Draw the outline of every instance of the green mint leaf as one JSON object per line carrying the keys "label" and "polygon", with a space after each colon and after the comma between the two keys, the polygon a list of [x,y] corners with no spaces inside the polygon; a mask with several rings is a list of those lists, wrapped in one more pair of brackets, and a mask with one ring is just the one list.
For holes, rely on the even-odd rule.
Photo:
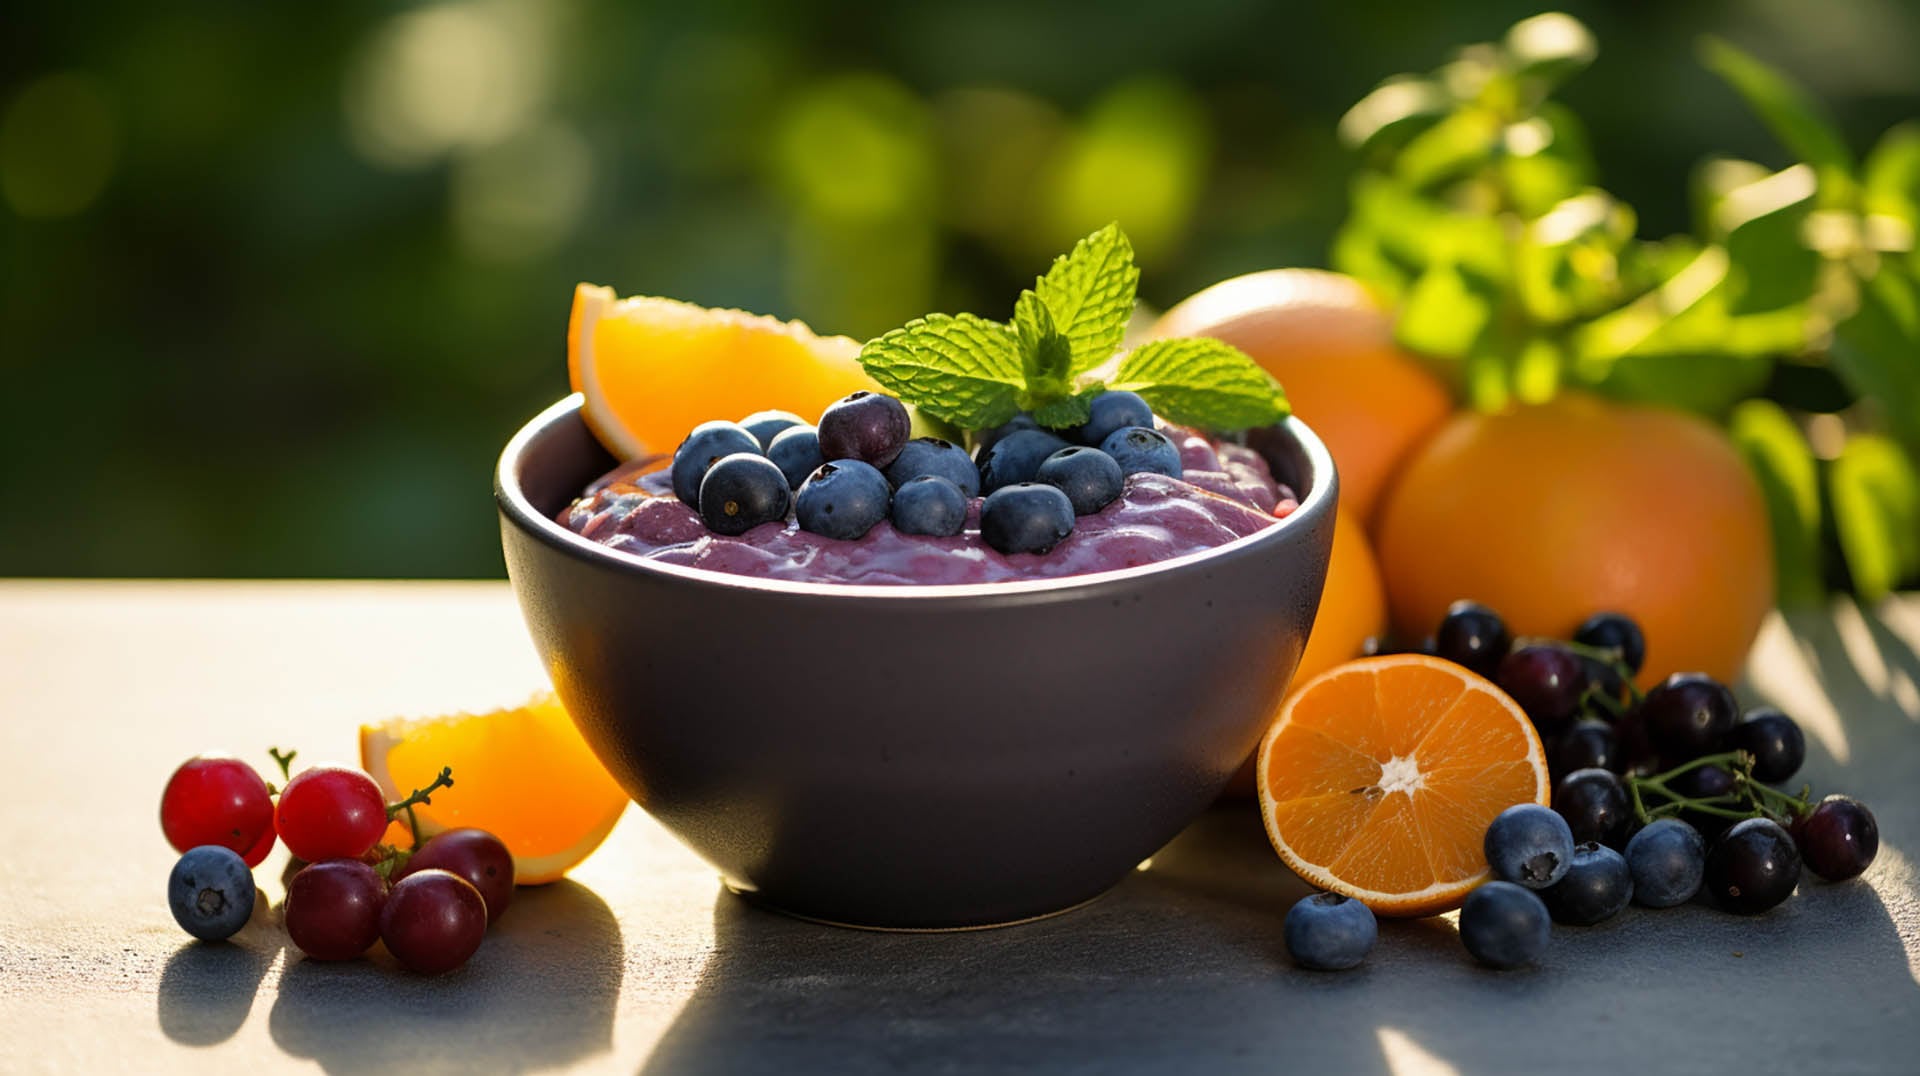
{"label": "green mint leaf", "polygon": [[1232,432],[1279,422],[1291,412],[1281,386],[1249,356],[1224,342],[1209,338],[1180,338],[1152,341],[1125,355],[1107,389],[1131,391],[1141,395],[1159,416],[1172,422],[1218,432]]}
{"label": "green mint leaf", "polygon": [[1093,397],[1106,390],[1101,386],[1094,386],[1074,395],[1058,397],[1032,411],[1033,419],[1044,428],[1059,429],[1084,425],[1091,419],[1090,405]]}
{"label": "green mint leaf", "polygon": [[967,313],[955,316],[934,313],[865,343],[858,359],[868,374],[884,388],[921,412],[966,429],[990,428],[1008,421],[1018,410],[1024,383],[1020,350],[1014,329]]}
{"label": "green mint leaf", "polygon": [[1071,342],[1057,328],[1048,308],[1034,290],[1023,291],[1015,309],[1014,326],[1018,340],[1026,386],[1030,394],[1048,398],[1068,393],[1071,367]]}
{"label": "green mint leaf", "polygon": [[1054,325],[1071,343],[1069,378],[1093,369],[1110,358],[1121,342],[1132,313],[1139,276],[1130,243],[1117,224],[1110,224],[1077,243],[1070,253],[1057,259],[1047,273],[1037,281],[1034,291],[1051,315]]}

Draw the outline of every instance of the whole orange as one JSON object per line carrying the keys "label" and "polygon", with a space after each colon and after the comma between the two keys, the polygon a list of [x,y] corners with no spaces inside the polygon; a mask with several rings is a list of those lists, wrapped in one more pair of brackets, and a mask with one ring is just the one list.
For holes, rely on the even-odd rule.
{"label": "whole orange", "polygon": [[1443,421],[1454,405],[1444,384],[1393,342],[1393,318],[1356,279],[1324,270],[1289,268],[1252,273],[1217,283],[1173,306],[1150,330],[1151,337],[1210,336],[1243,349],[1280,381],[1296,414],[1324,439],[1339,468],[1343,511],[1370,521],[1382,491],[1409,451]]}
{"label": "whole orange", "polygon": [[1677,671],[1700,671],[1726,681],[1736,677],[1774,597],[1771,539],[1762,491],[1736,451],[1718,430],[1699,418],[1668,408],[1614,403],[1572,392],[1545,403],[1494,414],[1461,413],[1439,430],[1410,460],[1382,504],[1374,538],[1394,623],[1408,638],[1430,634],[1454,599],[1471,598],[1497,609],[1515,634],[1566,638],[1589,613],[1605,610],[1624,612],[1639,621],[1648,641],[1643,686]]}
{"label": "whole orange", "polygon": [[[1376,560],[1361,523],[1343,511],[1337,517],[1325,585],[1310,636],[1290,684],[1297,687],[1336,665],[1361,656],[1367,639],[1383,634],[1387,625],[1386,600]],[[1246,797],[1253,796],[1253,761],[1251,755],[1229,786],[1227,795]]]}

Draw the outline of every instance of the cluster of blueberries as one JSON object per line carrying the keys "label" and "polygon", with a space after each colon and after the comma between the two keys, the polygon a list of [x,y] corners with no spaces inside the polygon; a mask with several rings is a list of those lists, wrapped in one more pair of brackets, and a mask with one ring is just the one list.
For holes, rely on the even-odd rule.
{"label": "cluster of blueberries", "polygon": [[[1728,687],[1700,673],[1677,673],[1641,696],[1628,681],[1645,661],[1645,638],[1636,621],[1620,613],[1596,613],[1576,629],[1570,642],[1514,639],[1497,612],[1472,602],[1455,602],[1435,633],[1417,650],[1455,662],[1493,680],[1521,706],[1546,743],[1555,781],[1551,806],[1515,805],[1496,817],[1484,837],[1484,851],[1494,880],[1472,891],[1460,910],[1459,934],[1470,954],[1491,967],[1510,968],[1532,963],[1545,951],[1552,923],[1586,926],[1609,920],[1634,902],[1653,909],[1677,906],[1705,893],[1722,910],[1751,916],[1773,908],[1794,893],[1804,870],[1830,882],[1863,874],[1878,852],[1877,822],[1864,803],[1840,794],[1811,803],[1773,788],[1795,776],[1805,758],[1805,736],[1792,718],[1769,706],[1742,712]],[[1322,893],[1296,904],[1286,924],[1289,949],[1304,967],[1352,968],[1371,950],[1375,928],[1370,910],[1346,897]]]}
{"label": "cluster of blueberries", "polygon": [[907,535],[954,536],[964,529],[971,499],[984,495],[979,521],[983,540],[1002,553],[1046,553],[1072,532],[1076,516],[1098,512],[1123,494],[1126,475],[1148,472],[1179,478],[1183,472],[1178,447],[1156,428],[1152,409],[1136,394],[1117,390],[1094,397],[1088,423],[1058,432],[1043,429],[1027,414],[975,437],[975,452],[934,436],[910,439],[911,419],[900,399],[862,390],[829,405],[815,426],[786,411],[762,411],[736,422],[710,421],[697,426],[676,450],[671,467],[672,490],[716,534],[733,535],[792,516],[802,530],[837,540],[858,540],[883,519]]}

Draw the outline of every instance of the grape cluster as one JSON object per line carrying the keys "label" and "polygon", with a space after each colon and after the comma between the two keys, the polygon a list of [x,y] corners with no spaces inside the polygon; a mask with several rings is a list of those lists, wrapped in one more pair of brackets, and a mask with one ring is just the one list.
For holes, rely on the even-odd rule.
{"label": "grape cluster", "polygon": [[[462,967],[478,948],[489,924],[505,910],[514,890],[514,864],[510,852],[495,835],[475,828],[448,830],[422,842],[412,809],[452,782],[451,770],[400,802],[389,805],[375,780],[360,769],[319,765],[288,776],[293,753],[272,752],[286,783],[277,791],[249,765],[228,755],[197,756],[178,767],[162,794],[161,823],[166,838],[181,855],[169,880],[169,903],[183,930],[205,941],[229,939],[251,919],[258,894],[251,873],[279,841],[303,864],[290,880],[281,916],[291,941],[310,959],[331,961],[359,958],[380,941],[402,966],[421,974],[437,974]],[[404,816],[413,834],[412,848],[403,851],[381,843],[391,821]]]}
{"label": "grape cluster", "polygon": [[1769,706],[1742,711],[1728,687],[1700,673],[1677,673],[1643,694],[1633,685],[1646,657],[1646,639],[1635,621],[1620,613],[1597,612],[1562,640],[1513,637],[1496,611],[1468,600],[1455,603],[1420,651],[1454,662],[1491,679],[1520,705],[1542,737],[1553,780],[1552,812],[1565,827],[1565,840],[1552,841],[1544,807],[1515,807],[1532,827],[1496,823],[1487,836],[1487,853],[1496,877],[1537,892],[1554,922],[1584,924],[1605,920],[1633,901],[1657,908],[1683,903],[1704,889],[1726,911],[1753,915],[1778,905],[1794,891],[1804,869],[1830,882],[1862,874],[1878,852],[1877,824],[1865,805],[1838,794],[1814,803],[1805,787],[1795,795],[1777,787],[1795,776],[1805,759],[1805,735],[1789,716]]}

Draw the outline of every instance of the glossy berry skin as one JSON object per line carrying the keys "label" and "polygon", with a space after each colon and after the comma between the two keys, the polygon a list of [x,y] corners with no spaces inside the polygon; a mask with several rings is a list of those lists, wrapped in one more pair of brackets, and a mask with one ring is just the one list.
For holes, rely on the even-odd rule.
{"label": "glossy berry skin", "polygon": [[188,934],[205,941],[220,941],[232,936],[250,919],[255,903],[256,890],[249,866],[237,852],[221,845],[204,845],[188,849],[171,870],[168,887],[169,906],[175,919]]}
{"label": "glossy berry skin", "polygon": [[1460,938],[1471,955],[1487,966],[1505,970],[1534,963],[1546,950],[1551,934],[1550,916],[1541,898],[1529,889],[1505,881],[1493,881],[1476,888],[1467,897],[1461,908],[1458,922]]}
{"label": "glossy berry skin", "polygon": [[779,410],[765,410],[750,415],[740,420],[737,424],[755,437],[763,452],[767,451],[776,436],[788,429],[807,425],[804,419],[790,412]]}
{"label": "glossy berry skin", "polygon": [[984,454],[997,442],[1014,433],[1030,430],[1041,430],[1038,422],[1027,412],[1020,412],[1007,422],[997,427],[972,434],[970,439],[976,460],[983,458]]}
{"label": "glossy berry skin", "polygon": [[910,440],[883,473],[896,490],[914,478],[930,475],[945,479],[958,488],[964,496],[971,498],[980,493],[980,476],[978,467],[964,449],[940,438],[924,437]]}
{"label": "glossy berry skin", "polygon": [[1827,797],[1794,823],[1793,834],[1806,866],[1815,875],[1827,881],[1842,881],[1862,874],[1876,857],[1879,843],[1877,821],[1865,805],[1850,797],[1834,794]]}
{"label": "glossy berry skin", "polygon": [[1483,840],[1483,850],[1493,875],[1496,879],[1534,889],[1543,889],[1559,881],[1571,866],[1575,845],[1574,836],[1565,819],[1550,809],[1536,804],[1518,804],[1505,809],[1491,822]]}
{"label": "glossy berry skin", "polygon": [[361,770],[340,766],[315,766],[293,776],[281,793],[276,810],[275,825],[281,839],[296,857],[311,862],[340,858],[358,858],[374,847],[388,825],[384,795],[371,777]]}
{"label": "glossy berry skin", "polygon": [[1490,608],[1471,601],[1456,601],[1450,607],[1435,633],[1435,655],[1459,665],[1490,679],[1494,677],[1511,644],[1511,635],[1502,618]]}
{"label": "glossy berry skin", "polygon": [[1613,725],[1626,765],[1630,769],[1654,761],[1655,754],[1646,731],[1645,718],[1637,706],[1620,715]]}
{"label": "glossy berry skin", "polygon": [[839,540],[853,540],[862,537],[875,525],[888,516],[892,491],[882,473],[871,465],[850,458],[823,463],[802,485],[795,496],[795,513],[799,526],[808,532]]}
{"label": "glossy berry skin", "polygon": [[808,424],[783,430],[774,437],[767,450],[767,456],[784,473],[790,489],[795,490],[816,470],[825,462],[820,450],[816,429]]}
{"label": "glossy berry skin", "polygon": [[1626,762],[1615,729],[1604,721],[1588,718],[1579,721],[1553,744],[1550,750],[1551,768],[1557,778],[1575,770],[1590,768],[1605,769],[1615,773],[1625,773]]}
{"label": "glossy berry skin", "polygon": [[352,959],[364,954],[379,938],[381,914],[388,888],[373,867],[357,859],[334,859],[310,864],[298,872],[288,886],[283,918],[292,942],[311,959],[329,961]]}
{"label": "glossy berry skin", "polygon": [[1630,672],[1637,674],[1644,665],[1646,644],[1643,631],[1631,617],[1616,612],[1600,612],[1590,617],[1577,628],[1572,637],[1573,642],[1597,648],[1617,650]]}
{"label": "glossy berry skin", "polygon": [[1036,483],[1020,483],[997,490],[985,499],[981,513],[981,535],[990,547],[1004,554],[1045,554],[1073,532],[1075,518],[1072,504],[1065,493],[1053,486]]}
{"label": "glossy berry skin", "polygon": [[894,490],[889,516],[895,528],[902,533],[946,537],[957,535],[965,528],[968,504],[968,498],[954,483],[936,475],[921,475],[906,482]]}
{"label": "glossy berry skin", "polygon": [[1284,939],[1290,956],[1302,967],[1314,970],[1346,970],[1359,965],[1371,951],[1377,939],[1377,924],[1374,914],[1360,901],[1332,893],[1315,893],[1296,902],[1288,912],[1284,925]]}
{"label": "glossy berry skin", "polygon": [[1100,443],[1100,450],[1113,457],[1125,474],[1154,473],[1176,478],[1182,477],[1184,472],[1179,450],[1166,435],[1145,425],[1120,428],[1109,435]]}
{"label": "glossy berry skin", "polygon": [[1614,665],[1581,655],[1581,663],[1592,691],[1615,701],[1620,701],[1626,693],[1626,681]]}
{"label": "glossy berry skin", "polygon": [[1766,818],[1751,818],[1737,823],[1713,843],[1706,860],[1705,887],[1723,909],[1741,915],[1759,914],[1783,902],[1792,893],[1800,877],[1802,862],[1791,835],[1776,823]]}
{"label": "glossy berry skin", "polygon": [[1648,693],[1640,708],[1651,745],[1665,766],[1674,766],[1714,751],[1738,721],[1739,713],[1734,697],[1724,685],[1700,673],[1674,674]]}
{"label": "glossy berry skin", "polygon": [[754,435],[734,422],[710,421],[696,426],[676,449],[670,469],[671,485],[675,495],[681,502],[698,511],[700,484],[708,469],[719,460],[735,453],[762,453],[760,443]]}
{"label": "glossy berry skin", "polygon": [[1053,454],[1069,446],[1065,440],[1046,430],[1032,429],[1014,431],[995,441],[991,446],[976,452],[981,492],[989,495],[1005,486],[1033,481],[1041,464]]}
{"label": "glossy berry skin", "polygon": [[417,872],[427,870],[443,870],[462,878],[475,888],[484,902],[489,923],[497,921],[509,904],[514,893],[515,869],[511,853],[499,838],[484,829],[468,827],[445,831],[429,839],[407,860],[406,865],[393,877],[396,883]]}
{"label": "glossy berry skin", "polygon": [[1632,814],[1625,789],[1618,775],[1604,769],[1588,768],[1571,772],[1559,781],[1553,793],[1553,810],[1567,821],[1576,843],[1598,843],[1617,848],[1623,846]]}
{"label": "glossy berry skin", "polygon": [[1117,390],[1100,393],[1090,401],[1090,414],[1088,422],[1074,431],[1078,440],[1086,445],[1099,447],[1113,432],[1126,427],[1154,428],[1154,416],[1150,407],[1142,397],[1132,392]]}
{"label": "glossy berry skin", "polygon": [[1624,910],[1632,899],[1633,883],[1627,860],[1614,849],[1590,842],[1576,846],[1571,867],[1559,882],[1540,893],[1554,922],[1587,927],[1602,922]]}
{"label": "glossy berry skin", "polygon": [[411,873],[394,885],[379,916],[379,936],[396,960],[409,970],[425,975],[442,974],[464,965],[481,944],[489,921],[486,903],[477,889],[463,878],[444,870],[430,869]]}
{"label": "glossy berry skin", "polygon": [[162,794],[160,820],[165,837],[176,851],[183,852],[205,845],[219,845],[240,854],[249,868],[260,863],[274,844],[274,806],[266,783],[250,765],[229,756],[214,755],[193,757],[176,769],[169,779]]}
{"label": "glossy berry skin", "polygon": [[1578,657],[1565,649],[1547,645],[1528,645],[1512,651],[1500,662],[1495,680],[1524,710],[1543,736],[1556,735],[1569,724],[1579,711],[1588,682],[1585,669]]}
{"label": "glossy berry skin", "polygon": [[1124,490],[1124,475],[1119,465],[1112,457],[1097,449],[1079,446],[1071,446],[1058,451],[1043,461],[1036,473],[1036,481],[1056,487],[1066,493],[1076,515],[1090,515],[1098,512],[1120,497]]}
{"label": "glossy berry skin", "polygon": [[1664,908],[1682,904],[1692,899],[1703,883],[1707,844],[1700,833],[1685,822],[1671,818],[1661,818],[1654,821],[1633,835],[1626,846],[1625,857],[1632,879],[1634,901],[1647,907]]}
{"label": "glossy berry skin", "polygon": [[1780,710],[1770,707],[1760,707],[1749,711],[1727,734],[1721,745],[1720,750],[1742,750],[1754,756],[1753,777],[1764,783],[1775,784],[1787,781],[1796,774],[1805,760],[1805,737],[1798,724]]}
{"label": "glossy berry skin", "polygon": [[894,461],[911,436],[911,418],[904,404],[895,397],[859,390],[830,405],[821,415],[817,428],[822,452],[828,462],[845,459],[857,460],[882,469]]}
{"label": "glossy berry skin", "polygon": [[784,521],[792,504],[793,494],[781,469],[769,459],[758,454],[738,453],[723,458],[714,464],[701,481],[699,509],[703,523],[713,532],[724,535],[739,535],[761,524]]}
{"label": "glossy berry skin", "polygon": [[[1717,765],[1706,765],[1684,772],[1669,780],[1669,787],[1681,796],[1691,799],[1713,799],[1731,795],[1737,787],[1733,772]],[[1680,817],[1707,838],[1713,838],[1729,828],[1735,821],[1724,816],[1697,810],[1684,810]]]}

